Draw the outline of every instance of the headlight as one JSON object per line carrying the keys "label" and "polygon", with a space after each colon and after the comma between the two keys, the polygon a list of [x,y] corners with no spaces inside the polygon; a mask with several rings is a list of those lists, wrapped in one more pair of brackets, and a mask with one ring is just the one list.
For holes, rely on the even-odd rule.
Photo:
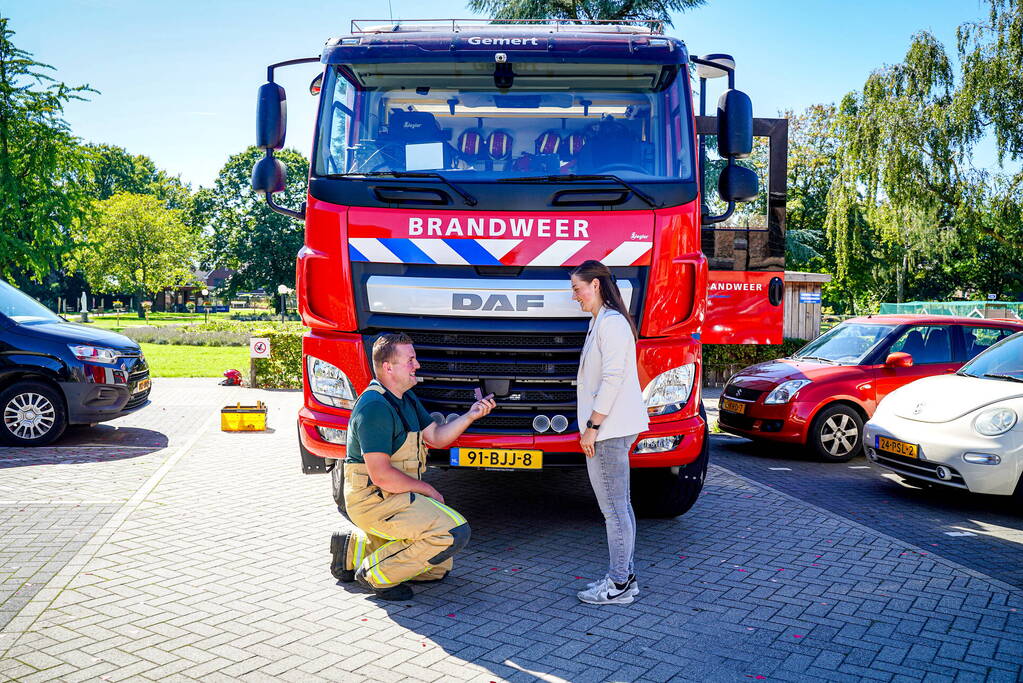
{"label": "headlight", "polygon": [[979,434],[986,436],[997,436],[1003,434],[1013,427],[1017,421],[1017,414],[1012,409],[1003,407],[986,410],[975,419],[974,428]]}
{"label": "headlight", "polygon": [[811,383],[811,380],[791,380],[782,383],[773,389],[768,395],[765,400],[765,404],[783,404],[789,402],[801,388]]}
{"label": "headlight", "polygon": [[115,363],[120,354],[115,349],[88,345],[68,345],[68,347],[77,359],[84,361],[111,364]]}
{"label": "headlight", "polygon": [[326,405],[348,409],[351,409],[356,398],[352,384],[345,374],[337,367],[327,362],[312,356],[307,356],[307,372],[311,392],[318,401]]}
{"label": "headlight", "polygon": [[643,392],[643,396],[649,415],[661,415],[676,412],[682,408],[688,401],[692,390],[695,371],[695,365],[691,363],[670,370],[659,375],[647,385]]}

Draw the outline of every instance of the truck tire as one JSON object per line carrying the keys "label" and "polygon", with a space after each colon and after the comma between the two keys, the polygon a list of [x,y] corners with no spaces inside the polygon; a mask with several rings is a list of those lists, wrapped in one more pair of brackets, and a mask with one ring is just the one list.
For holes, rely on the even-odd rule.
{"label": "truck tire", "polygon": [[340,460],[335,460],[331,470],[332,496],[340,513],[347,517],[343,492],[344,484],[344,463]]}
{"label": "truck tire", "polygon": [[806,441],[815,456],[824,462],[846,462],[860,454],[862,450],[863,419],[855,409],[845,404],[836,404],[823,408],[813,420]]}
{"label": "truck tire", "polygon": [[637,516],[649,518],[674,518],[686,513],[697,501],[703,487],[709,462],[710,443],[706,415],[701,402],[700,414],[704,421],[704,439],[700,454],[692,463],[677,468],[637,468],[632,470],[631,484],[633,505]]}
{"label": "truck tire", "polygon": [[0,442],[15,446],[43,446],[51,443],[63,434],[67,426],[67,416],[63,398],[58,391],[47,384],[31,380],[17,382],[0,392]]}

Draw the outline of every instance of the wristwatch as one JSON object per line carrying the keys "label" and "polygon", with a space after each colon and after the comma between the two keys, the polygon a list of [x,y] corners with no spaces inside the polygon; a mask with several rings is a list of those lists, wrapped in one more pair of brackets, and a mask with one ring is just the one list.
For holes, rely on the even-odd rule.
{"label": "wristwatch", "polygon": [[599,430],[600,425],[599,424],[595,424],[591,421],[593,420],[588,420],[586,424],[586,428],[591,428],[595,430]]}

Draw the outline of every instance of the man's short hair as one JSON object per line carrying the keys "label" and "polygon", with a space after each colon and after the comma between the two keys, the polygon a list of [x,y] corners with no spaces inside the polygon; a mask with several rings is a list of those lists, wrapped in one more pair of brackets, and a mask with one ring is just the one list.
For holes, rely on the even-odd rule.
{"label": "man's short hair", "polygon": [[413,341],[407,334],[399,332],[400,333],[385,333],[378,336],[373,345],[372,356],[372,361],[375,369],[381,368],[384,362],[394,362],[397,354],[397,347],[400,345],[412,345]]}

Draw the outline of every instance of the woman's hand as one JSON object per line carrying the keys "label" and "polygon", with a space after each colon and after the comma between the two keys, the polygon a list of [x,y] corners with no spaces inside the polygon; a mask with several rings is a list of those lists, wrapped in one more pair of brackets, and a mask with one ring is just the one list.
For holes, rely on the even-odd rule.
{"label": "woman's hand", "polygon": [[587,428],[580,437],[580,444],[584,453],[588,457],[593,457],[595,454],[595,444],[597,432],[591,428]]}

